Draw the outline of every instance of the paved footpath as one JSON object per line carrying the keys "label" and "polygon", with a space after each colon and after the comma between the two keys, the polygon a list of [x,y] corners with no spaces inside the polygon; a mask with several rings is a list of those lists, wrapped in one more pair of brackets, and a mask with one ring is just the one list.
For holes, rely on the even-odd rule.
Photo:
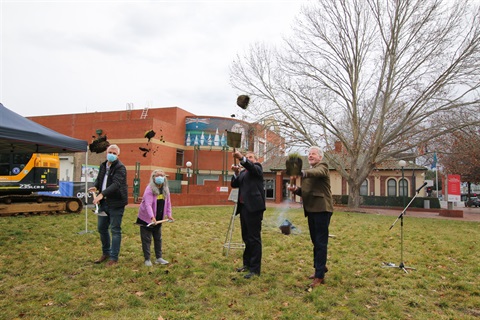
{"label": "paved footpath", "polygon": [[[425,218],[445,219],[449,220],[468,221],[473,221],[480,222],[480,208],[470,208],[466,207],[464,208],[455,208],[455,210],[463,210],[463,218],[453,217],[448,217],[440,216],[438,211],[432,209],[429,211],[416,211],[407,209],[405,216],[409,216]],[[387,215],[392,216],[399,216],[402,211],[401,209],[394,209],[374,208],[368,207],[370,208],[360,208],[352,212]],[[279,203],[267,202],[267,207],[277,207],[300,208],[302,207],[300,203],[293,203],[290,201],[286,201]],[[344,212],[352,211],[345,207],[336,207],[335,210],[338,211],[346,211]]]}

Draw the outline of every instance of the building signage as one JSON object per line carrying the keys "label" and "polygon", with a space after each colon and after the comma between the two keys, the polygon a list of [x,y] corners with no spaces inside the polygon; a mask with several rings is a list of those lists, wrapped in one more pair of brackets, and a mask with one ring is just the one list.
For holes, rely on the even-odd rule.
{"label": "building signage", "polygon": [[447,175],[448,190],[447,201],[452,202],[457,202],[461,201],[461,184],[460,175]]}

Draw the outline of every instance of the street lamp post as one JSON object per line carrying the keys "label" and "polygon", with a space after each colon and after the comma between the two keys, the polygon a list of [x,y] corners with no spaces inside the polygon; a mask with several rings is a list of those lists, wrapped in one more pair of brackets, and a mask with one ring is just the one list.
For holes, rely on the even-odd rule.
{"label": "street lamp post", "polygon": [[405,207],[406,198],[405,197],[405,188],[404,171],[404,167],[406,166],[406,162],[405,160],[401,160],[397,163],[401,166],[401,171],[402,175],[401,184],[402,184],[401,186],[403,202],[403,207]]}
{"label": "street lamp post", "polygon": [[190,172],[191,169],[190,169],[192,165],[192,162],[188,161],[186,162],[187,172],[187,193],[189,193],[189,189],[191,173]]}

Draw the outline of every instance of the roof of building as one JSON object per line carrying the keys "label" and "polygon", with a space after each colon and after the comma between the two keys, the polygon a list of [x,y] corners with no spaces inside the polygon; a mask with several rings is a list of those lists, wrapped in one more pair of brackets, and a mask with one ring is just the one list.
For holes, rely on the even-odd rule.
{"label": "roof of building", "polygon": [[[269,171],[273,172],[286,170],[286,161],[288,158],[288,156],[275,156],[262,163],[263,169],[265,173]],[[374,168],[377,170],[400,170],[401,168],[398,163],[399,159],[390,159],[392,160],[387,160],[379,164]],[[428,170],[426,167],[418,165],[412,162],[407,161],[404,170]],[[308,156],[299,156],[302,160],[302,169],[308,169],[309,167]],[[336,169],[327,162],[331,171]]]}

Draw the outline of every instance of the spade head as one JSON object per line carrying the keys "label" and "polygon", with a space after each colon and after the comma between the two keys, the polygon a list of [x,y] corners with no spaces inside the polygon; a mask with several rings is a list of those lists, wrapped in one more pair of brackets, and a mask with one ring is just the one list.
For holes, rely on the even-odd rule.
{"label": "spade head", "polygon": [[241,133],[233,132],[226,130],[227,134],[227,145],[230,147],[235,148],[239,148],[241,145],[241,138],[242,134]]}
{"label": "spade head", "polygon": [[156,132],[152,130],[150,130],[146,132],[145,133],[144,137],[148,139],[149,142],[151,138],[152,139],[155,136]]}
{"label": "spade head", "polygon": [[110,144],[107,140],[107,136],[100,136],[100,137],[93,141],[89,146],[89,150],[92,152],[101,153],[105,151],[107,151],[106,150]]}
{"label": "spade head", "polygon": [[301,175],[302,165],[303,167],[303,162],[301,158],[299,157],[288,157],[286,161],[286,175],[291,176],[297,176]]}

